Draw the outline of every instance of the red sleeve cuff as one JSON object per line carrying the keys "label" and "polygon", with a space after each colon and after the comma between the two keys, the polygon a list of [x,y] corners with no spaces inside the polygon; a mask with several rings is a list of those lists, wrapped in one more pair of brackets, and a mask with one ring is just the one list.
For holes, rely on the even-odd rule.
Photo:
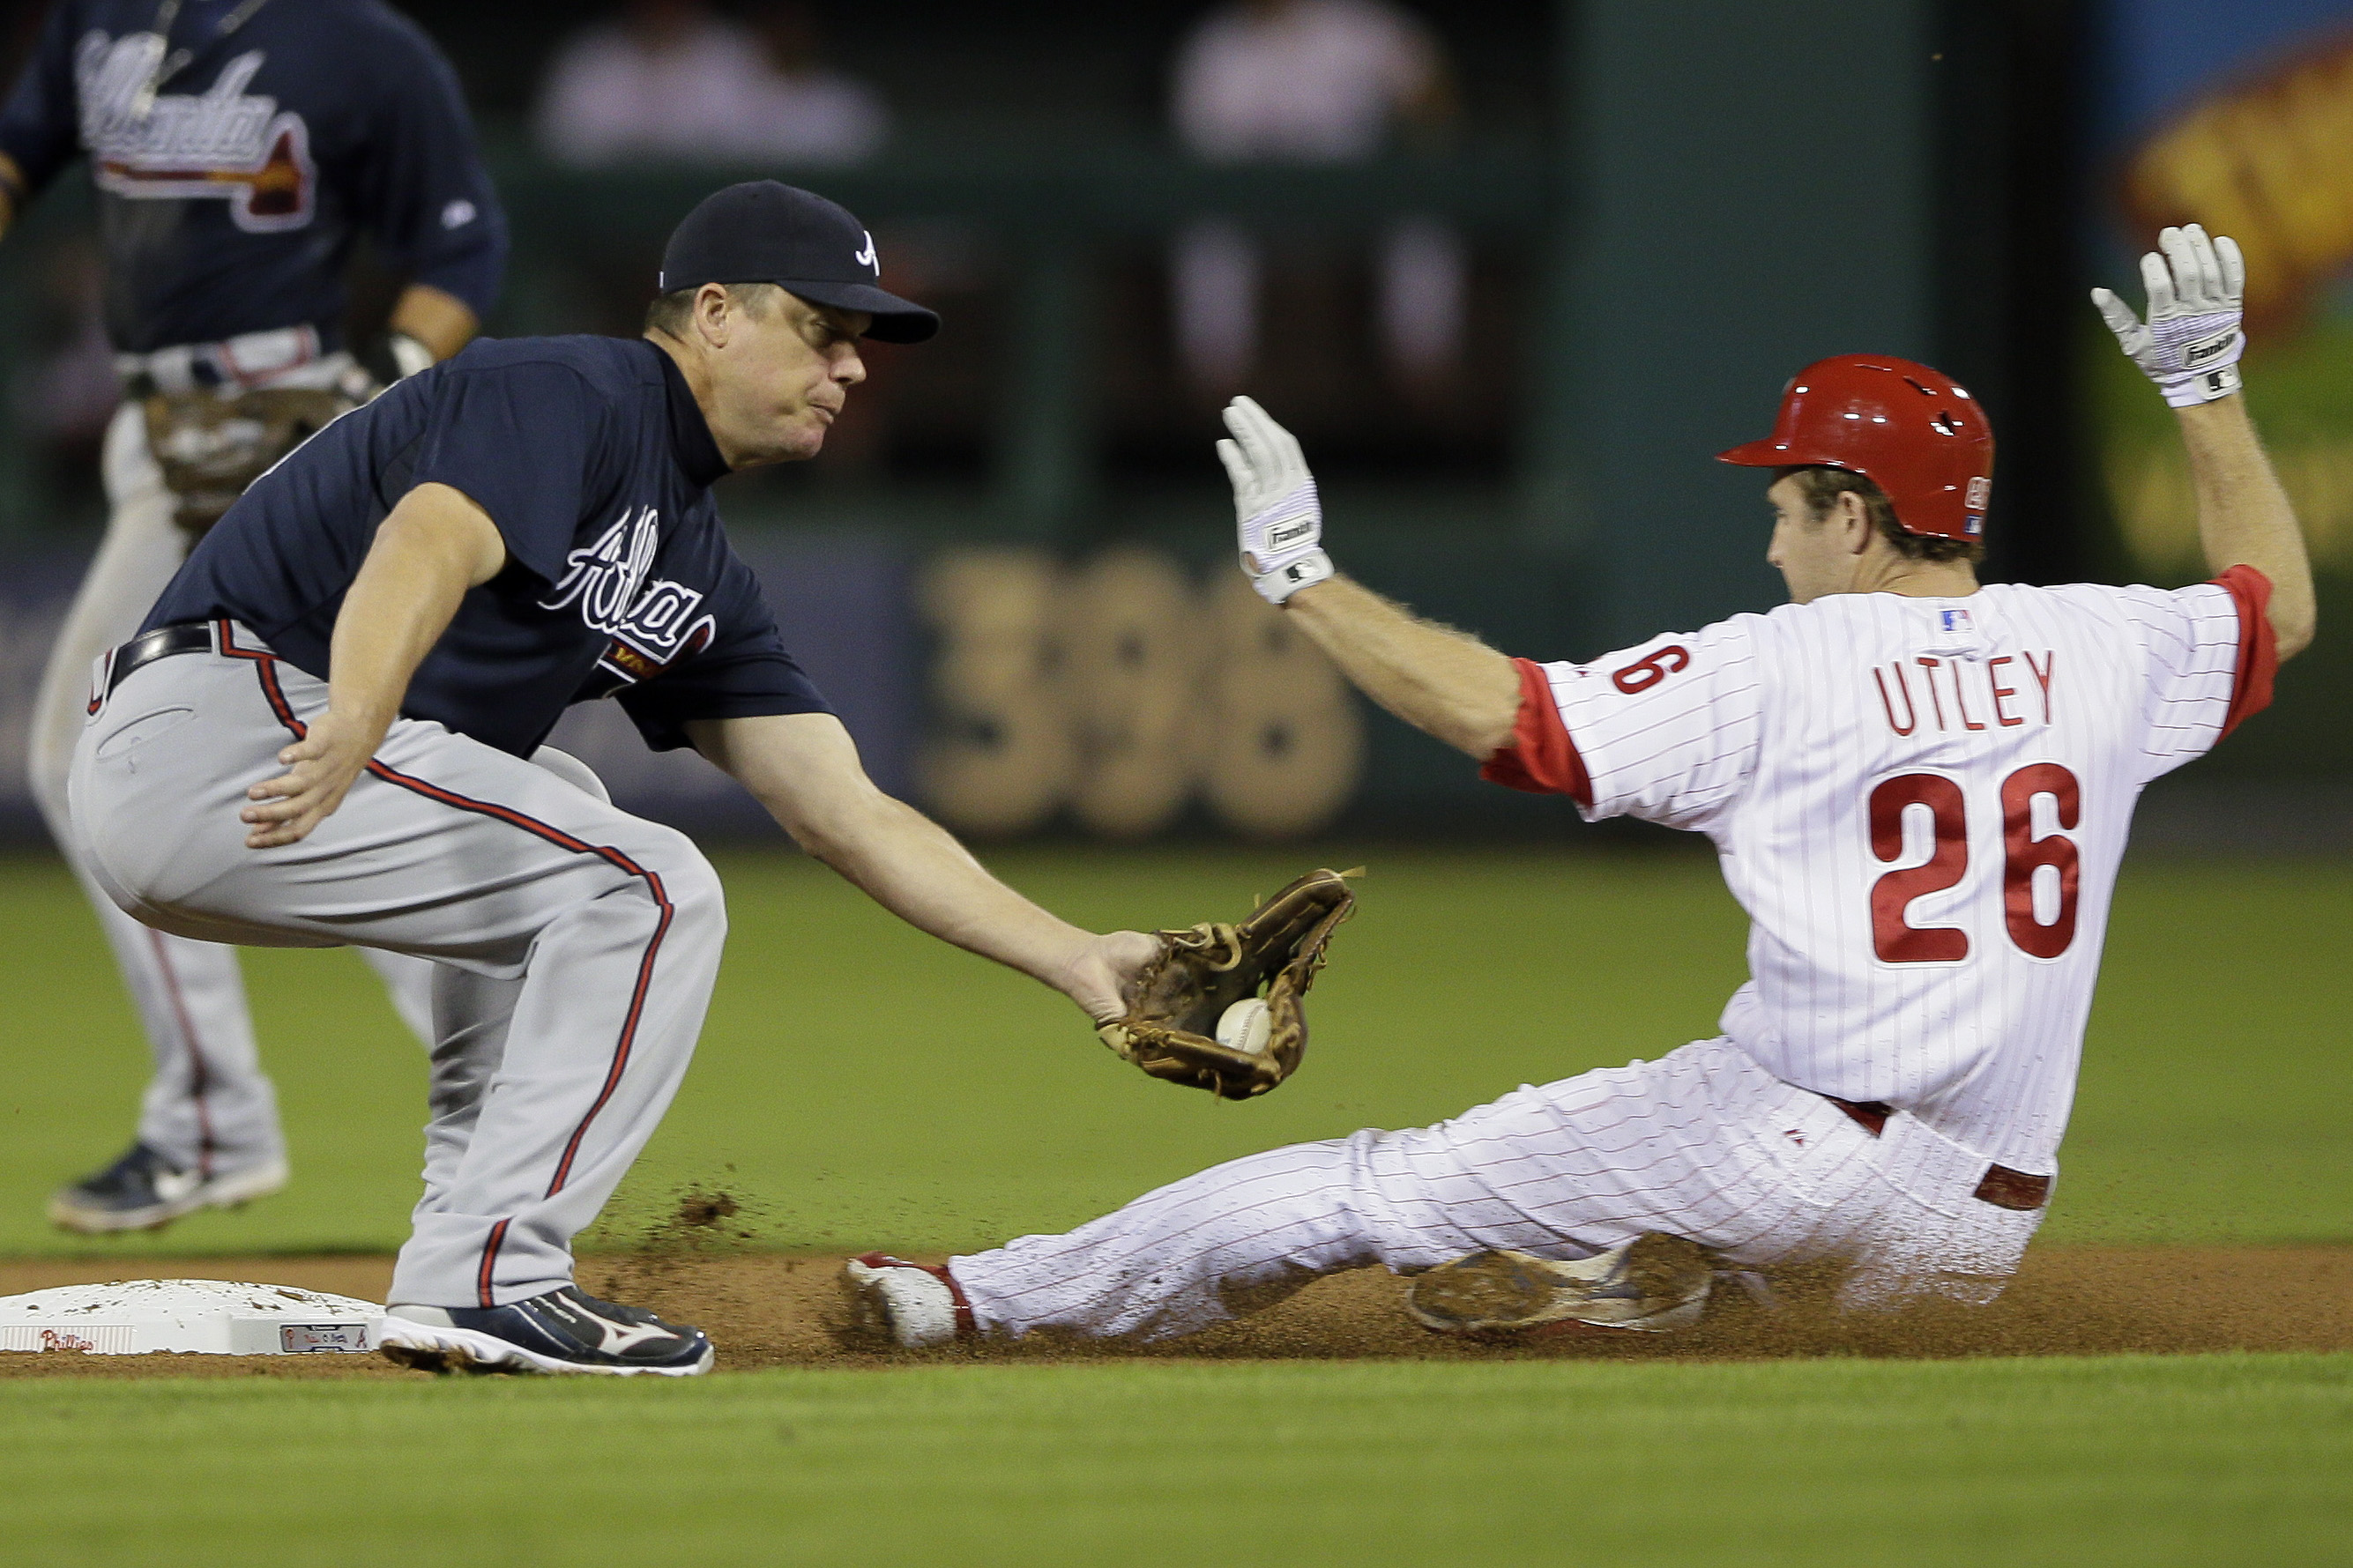
{"label": "red sleeve cuff", "polygon": [[1587,811],[1592,808],[1591,784],[1585,765],[1563,721],[1543,667],[1527,659],[1514,659],[1521,681],[1521,701],[1512,738],[1481,766],[1482,779],[1527,792],[1567,795]]}
{"label": "red sleeve cuff", "polygon": [[2267,614],[2273,585],[2265,574],[2251,565],[2238,564],[2229,569],[2211,581],[2229,591],[2236,605],[2240,623],[2239,648],[2231,701],[2218,741],[2228,737],[2243,720],[2271,705],[2278,661],[2275,634]]}

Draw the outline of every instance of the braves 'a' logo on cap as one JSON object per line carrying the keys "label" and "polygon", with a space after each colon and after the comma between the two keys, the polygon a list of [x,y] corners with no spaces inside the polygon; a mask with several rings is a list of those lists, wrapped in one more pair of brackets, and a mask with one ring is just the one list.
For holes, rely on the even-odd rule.
{"label": "braves 'a' logo on cap", "polygon": [[880,276],[879,259],[874,243],[869,231],[860,231],[865,241],[865,248],[854,256],[853,259],[859,264],[871,268],[878,279]]}

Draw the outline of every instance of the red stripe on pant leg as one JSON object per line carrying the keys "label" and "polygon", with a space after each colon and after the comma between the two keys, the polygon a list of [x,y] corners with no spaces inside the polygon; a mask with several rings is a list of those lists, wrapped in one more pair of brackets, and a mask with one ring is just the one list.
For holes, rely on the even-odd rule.
{"label": "red stripe on pant leg", "polygon": [[495,1260],[512,1222],[511,1218],[501,1220],[494,1225],[486,1239],[478,1276],[478,1294],[480,1306],[488,1308],[496,1306],[493,1292],[493,1279]]}
{"label": "red stripe on pant leg", "polygon": [[676,912],[657,873],[640,866],[617,848],[591,844],[507,806],[464,796],[399,772],[380,762],[370,762],[367,772],[380,779],[458,809],[502,820],[573,852],[594,855],[644,882],[659,912],[656,930],[649,938],[639,965],[630,1003],[603,1087],[570,1136],[544,1196],[552,1197],[563,1189],[588,1129],[615,1092],[633,1052],[635,1032],[639,1024],[660,947]]}
{"label": "red stripe on pant leg", "polygon": [[209,1068],[174,972],[171,965],[164,935],[153,928],[144,928],[185,1048],[192,1063],[191,1091],[195,1103],[199,1133],[197,1168],[199,1174],[208,1180],[212,1173],[212,1157],[216,1145],[206,1097],[209,1087]]}
{"label": "red stripe on pant leg", "polygon": [[562,1189],[589,1126],[617,1089],[633,1047],[634,1037],[650,984],[655,958],[675,911],[656,888],[656,896],[661,910],[655,933],[649,939],[638,973],[621,1041],[611,1064],[607,1080],[568,1142],[545,1196],[552,1197]]}
{"label": "red stripe on pant leg", "polygon": [[[551,1197],[563,1189],[588,1129],[616,1090],[630,1058],[659,952],[676,912],[658,875],[614,847],[592,844],[512,808],[463,795],[372,760],[365,770],[376,778],[454,808],[508,823],[569,851],[592,855],[644,882],[660,914],[642,956],[630,1004],[604,1085],[569,1139],[544,1195]],[[284,697],[274,672],[274,655],[234,647],[228,623],[219,623],[218,646],[227,656],[255,660],[265,695],[282,723],[300,739],[306,731]]]}
{"label": "red stripe on pant leg", "polygon": [[224,619],[216,623],[216,647],[221,656],[254,662],[267,701],[280,722],[298,739],[307,736],[307,728],[295,715],[279,683],[274,668],[278,657],[266,651],[240,648],[235,645],[230,623]]}

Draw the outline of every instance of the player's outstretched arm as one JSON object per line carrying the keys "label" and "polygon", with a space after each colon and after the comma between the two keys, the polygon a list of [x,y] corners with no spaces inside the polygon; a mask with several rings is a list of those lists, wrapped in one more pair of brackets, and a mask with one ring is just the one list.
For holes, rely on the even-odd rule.
{"label": "player's outstretched arm", "polygon": [[1336,573],[1320,543],[1322,515],[1315,485],[1296,439],[1248,397],[1239,397],[1224,412],[1230,437],[1216,447],[1234,489],[1241,566],[1261,595],[1283,607],[1350,679],[1376,701],[1406,721],[1482,762],[1511,739],[1522,689],[1512,661],[1470,636],[1423,619]]}
{"label": "player's outstretched arm", "polygon": [[920,812],[881,791],[865,773],[850,735],[831,714],[800,714],[692,721],[686,728],[699,752],[744,785],[800,846],[903,920],[932,935],[1022,972],[1063,993],[1100,1024],[1126,1012],[1124,989],[1161,945],[1158,938],[1133,931],[1097,935],[1065,922],[997,879],[952,836]]}
{"label": "player's outstretched arm", "polygon": [[1286,606],[1293,619],[1361,690],[1399,719],[1482,762],[1511,741],[1523,690],[1517,668],[1509,658],[1469,635],[1421,618],[1345,576],[1337,576],[1292,596]]}
{"label": "player's outstretched arm", "polygon": [[330,649],[329,707],[310,720],[305,735],[278,753],[287,773],[252,786],[240,816],[249,826],[248,847],[261,848],[300,842],[338,807],[396,718],[412,675],[452,619],[467,589],[491,580],[506,563],[504,541],[488,514],[464,493],[446,485],[428,483],[411,490],[385,517],[338,614]]}
{"label": "player's outstretched arm", "polygon": [[2238,363],[2243,349],[2244,263],[2235,242],[2192,225],[2161,231],[2159,251],[2144,255],[2140,267],[2149,305],[2146,323],[2117,296],[2101,288],[2092,297],[2125,352],[2157,384],[2180,420],[2197,499],[2200,537],[2210,571],[2219,574],[2242,563],[2262,572],[2273,585],[2268,612],[2279,658],[2285,660],[2309,645],[2315,633],[2316,598],[2306,547],[2292,509],[2244,405]]}

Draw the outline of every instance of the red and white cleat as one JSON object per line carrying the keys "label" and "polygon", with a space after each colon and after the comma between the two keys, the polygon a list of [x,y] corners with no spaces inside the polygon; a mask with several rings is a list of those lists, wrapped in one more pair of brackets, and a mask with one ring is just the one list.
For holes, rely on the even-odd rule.
{"label": "red and white cleat", "polygon": [[918,1265],[877,1251],[847,1261],[839,1280],[848,1310],[850,1337],[912,1349],[931,1348],[977,1335],[972,1310],[946,1267]]}

